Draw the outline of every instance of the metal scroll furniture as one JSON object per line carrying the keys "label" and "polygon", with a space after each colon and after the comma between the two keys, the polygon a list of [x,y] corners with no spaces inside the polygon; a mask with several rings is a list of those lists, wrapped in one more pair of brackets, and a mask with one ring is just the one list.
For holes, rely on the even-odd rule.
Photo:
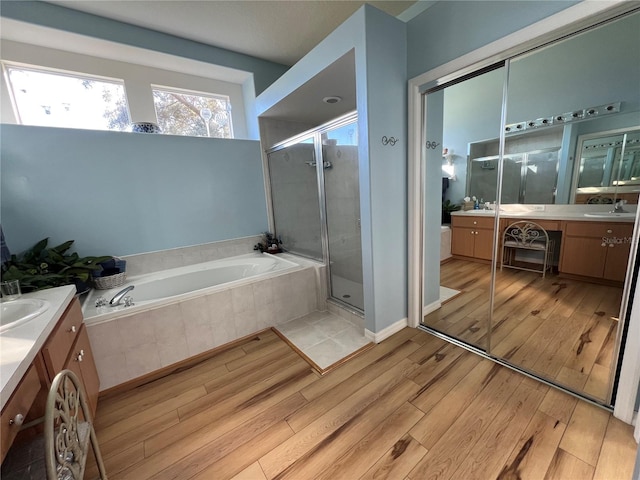
{"label": "metal scroll furniture", "polygon": [[[502,241],[502,246],[501,271],[503,267],[537,272],[542,274],[543,279],[547,270],[551,270],[552,266],[552,257],[554,250],[554,241],[549,236],[546,230],[538,224],[530,221],[519,221],[511,224],[504,230]],[[519,253],[529,252],[527,256],[533,256],[533,252],[538,252],[542,254],[542,269],[536,269],[533,262],[520,263],[516,263],[516,254]]]}

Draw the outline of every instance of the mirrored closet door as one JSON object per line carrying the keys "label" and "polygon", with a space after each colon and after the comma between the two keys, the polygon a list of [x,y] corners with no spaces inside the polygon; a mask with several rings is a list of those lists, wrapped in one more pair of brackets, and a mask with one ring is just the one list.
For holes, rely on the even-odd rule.
{"label": "mirrored closet door", "polygon": [[[423,293],[424,324],[436,331],[483,350],[487,349],[490,307],[491,263],[495,218],[488,212],[474,208],[473,195],[480,204],[480,198],[492,201],[496,199],[498,144],[493,142],[480,143],[486,139],[493,138],[500,132],[502,97],[505,69],[501,67],[425,95],[425,164],[434,168],[425,171],[424,220],[424,267],[425,271]],[[447,201],[469,209],[464,216],[452,215],[439,207]],[[474,153],[479,158],[467,163],[468,149],[475,144]],[[472,177],[473,190],[469,190],[469,182]],[[471,200],[464,204],[464,198],[467,194]],[[451,252],[456,258],[449,258]]]}
{"label": "mirrored closet door", "polygon": [[[640,123],[640,56],[637,48],[640,14],[635,14],[600,26],[510,60],[506,102],[506,124],[513,127],[505,135],[505,157],[500,199],[498,249],[493,297],[491,354],[532,374],[604,403],[610,402],[619,340],[625,281],[632,251],[634,223],[640,185],[631,186],[634,155],[633,132]],[[508,192],[515,180],[507,174],[506,161],[509,146],[519,142],[529,150],[549,152],[538,155],[540,162],[527,164],[527,178],[538,184],[536,199],[521,201],[520,211],[514,214]],[[578,138],[596,133],[598,142],[578,142]],[[614,203],[623,198],[627,204],[616,207]],[[516,131],[513,125],[524,125],[524,131]],[[597,148],[599,162],[591,155]],[[608,138],[614,129],[620,132]]]}
{"label": "mirrored closet door", "polygon": [[[425,95],[424,158],[423,296],[425,309],[422,325],[435,334],[603,405],[611,405],[615,396],[615,384],[628,300],[637,247],[636,218],[640,178],[640,52],[637,47],[640,13],[635,11],[509,59],[492,69],[427,90]],[[438,237],[436,229],[441,228],[434,211],[434,175],[442,175],[443,219],[451,221]],[[434,271],[443,288],[441,296],[435,299]],[[440,260],[433,254],[437,245],[443,250]],[[461,208],[451,214],[452,204]],[[450,251],[445,247],[450,233]]]}

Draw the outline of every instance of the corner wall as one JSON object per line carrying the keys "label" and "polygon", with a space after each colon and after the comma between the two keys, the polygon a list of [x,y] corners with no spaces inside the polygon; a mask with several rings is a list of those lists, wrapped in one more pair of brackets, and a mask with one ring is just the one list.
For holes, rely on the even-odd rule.
{"label": "corner wall", "polygon": [[[365,328],[371,332],[390,332],[389,327],[406,324],[407,308],[407,252],[406,211],[407,183],[406,147],[406,24],[369,5],[365,5],[355,13],[257,98],[258,114],[266,111],[352,49],[355,49],[356,88],[358,119],[360,196],[365,315]],[[394,147],[381,145],[381,136],[394,137],[399,140]]]}

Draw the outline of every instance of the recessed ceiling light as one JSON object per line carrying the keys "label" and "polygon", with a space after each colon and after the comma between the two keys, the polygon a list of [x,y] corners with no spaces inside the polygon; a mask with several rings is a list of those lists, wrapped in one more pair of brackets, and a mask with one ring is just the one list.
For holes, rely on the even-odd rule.
{"label": "recessed ceiling light", "polygon": [[341,97],[337,96],[327,96],[322,99],[323,102],[329,104],[334,104],[339,102],[343,99]]}

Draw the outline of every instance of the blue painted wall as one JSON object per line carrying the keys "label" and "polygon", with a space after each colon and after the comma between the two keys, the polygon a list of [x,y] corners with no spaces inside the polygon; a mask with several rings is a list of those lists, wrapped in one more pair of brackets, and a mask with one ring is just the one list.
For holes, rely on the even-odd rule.
{"label": "blue painted wall", "polygon": [[103,254],[124,255],[198,244],[258,234],[268,228],[259,141],[214,139],[10,125],[2,125],[0,130],[1,188],[1,221],[8,245],[15,254],[29,247],[42,238],[51,237],[52,244],[75,239],[75,249],[82,255]]}
{"label": "blue painted wall", "polygon": [[408,78],[412,78],[532,24],[579,2],[573,0],[551,1],[534,1],[439,1],[409,22],[407,26],[408,50]]}

